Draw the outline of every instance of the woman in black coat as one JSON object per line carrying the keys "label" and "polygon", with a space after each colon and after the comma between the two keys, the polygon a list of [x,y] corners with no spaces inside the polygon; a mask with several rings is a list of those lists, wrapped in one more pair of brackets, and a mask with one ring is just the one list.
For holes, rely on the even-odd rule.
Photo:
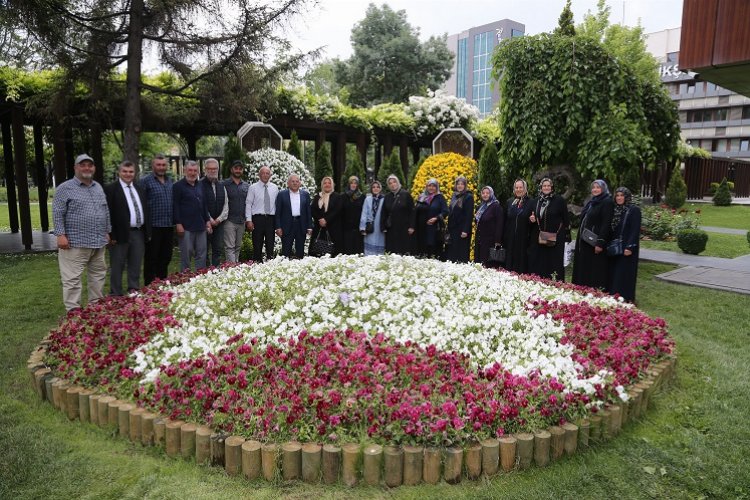
{"label": "woman in black coat", "polygon": [[359,188],[360,184],[359,178],[355,176],[351,176],[348,180],[348,185],[346,191],[341,195],[342,199],[342,227],[343,243],[341,253],[351,255],[362,254],[364,250],[363,245],[363,237],[359,229],[361,214],[365,198]]}
{"label": "woman in black coat", "polygon": [[501,263],[497,262],[489,262],[489,257],[490,249],[494,247],[501,247],[503,243],[503,234],[504,216],[503,209],[499,202],[494,195],[494,190],[489,186],[484,186],[481,191],[481,196],[482,202],[477,211],[475,218],[477,225],[474,254],[474,262],[480,263],[485,267],[496,267]]}
{"label": "woman in black coat", "polygon": [[448,206],[445,199],[439,190],[439,184],[437,180],[431,179],[426,182],[425,190],[418,198],[413,213],[413,221],[411,225],[414,230],[414,237],[416,241],[416,255],[437,258],[441,256],[443,243],[440,228],[445,226],[444,220],[448,213]]}
{"label": "woman in black coat", "polygon": [[449,242],[446,242],[446,247],[444,256],[447,261],[468,263],[469,260],[472,230],[474,215],[474,204],[473,195],[467,190],[468,182],[466,177],[460,176],[454,181],[454,193],[450,202],[447,229],[449,236]]}
{"label": "woman in black coat", "polygon": [[609,262],[606,251],[607,244],[610,239],[614,203],[604,180],[597,180],[591,183],[591,198],[586,204],[581,213],[581,223],[576,239],[572,283],[579,285],[606,290],[608,283],[608,266]]}
{"label": "woman in black coat", "polygon": [[[542,277],[561,281],[565,281],[564,254],[565,241],[570,225],[567,204],[562,196],[554,193],[553,181],[549,178],[543,178],[540,184],[540,194],[532,200],[530,208],[531,212],[529,219],[530,224],[528,254],[528,272]],[[555,233],[556,239],[555,244],[540,244],[540,231]]]}
{"label": "woman in black coat", "polygon": [[412,239],[413,227],[411,227],[414,203],[410,194],[402,188],[399,179],[394,175],[390,175],[386,181],[389,191],[385,196],[383,203],[383,211],[381,217],[381,223],[383,230],[386,234],[385,243],[385,251],[391,253],[405,255],[412,253]]}
{"label": "woman in black coat", "polygon": [[529,271],[527,263],[529,240],[529,218],[531,209],[526,182],[520,179],[514,183],[514,197],[508,200],[506,206],[506,218],[503,242],[506,253],[506,260],[503,266],[506,270],[518,273],[525,273]]}
{"label": "woman in black coat", "polygon": [[622,255],[609,256],[610,277],[608,289],[609,293],[621,295],[626,301],[634,303],[638,268],[639,246],[642,218],[641,209],[637,206],[632,204],[632,194],[627,188],[621,187],[616,190],[614,199],[615,205],[611,224],[612,230],[612,239],[621,239],[623,251]]}
{"label": "woman in black coat", "polygon": [[323,238],[329,237],[334,244],[335,248],[334,256],[342,250],[342,224],[341,220],[342,202],[343,201],[340,195],[334,191],[334,183],[332,177],[324,177],[321,183],[321,191],[311,200],[311,212],[313,220],[313,232],[311,238],[311,242],[316,240],[319,236]]}

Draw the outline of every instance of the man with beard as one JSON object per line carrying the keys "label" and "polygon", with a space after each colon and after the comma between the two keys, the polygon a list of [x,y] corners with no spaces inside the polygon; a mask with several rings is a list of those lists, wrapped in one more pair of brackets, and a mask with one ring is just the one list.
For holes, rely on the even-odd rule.
{"label": "man with beard", "polygon": [[173,181],[167,177],[168,163],[164,155],[158,154],[152,160],[152,173],[146,176],[141,180],[140,185],[144,193],[151,230],[151,237],[146,243],[144,259],[144,284],[148,285],[157,278],[162,279],[167,277],[169,264],[172,258],[174,231],[172,189],[173,191]]}
{"label": "man with beard", "polygon": [[213,228],[208,211],[204,192],[198,180],[199,168],[196,161],[188,160],[184,168],[184,177],[173,185],[173,206],[175,226],[180,252],[180,271],[190,270],[193,257],[195,258],[195,270],[206,268],[207,244],[207,233],[211,233]]}
{"label": "man with beard", "polygon": [[207,247],[210,247],[210,265],[215,266],[219,266],[221,261],[221,257],[224,247],[223,237],[224,222],[227,218],[228,214],[228,199],[226,190],[223,184],[219,182],[219,164],[217,159],[210,158],[205,161],[204,166],[205,177],[201,180],[201,185],[209,214],[212,231],[207,236]]}
{"label": "man with beard", "polygon": [[80,308],[81,304],[82,274],[87,270],[88,294],[89,303],[102,298],[106,274],[105,249],[109,242],[109,234],[111,230],[110,219],[106,196],[101,185],[93,180],[95,165],[93,160],[88,154],[81,154],[76,158],[74,167],[75,177],[62,183],[57,187],[53,203],[54,233],[57,237],[58,259],[62,284],[64,305],[68,311]]}
{"label": "man with beard", "polygon": [[231,177],[223,182],[225,188],[228,201],[228,212],[227,219],[224,223],[224,243],[227,262],[238,262],[242,246],[242,243],[245,230],[245,207],[249,184],[243,180],[244,164],[239,160],[235,160],[231,167]]}

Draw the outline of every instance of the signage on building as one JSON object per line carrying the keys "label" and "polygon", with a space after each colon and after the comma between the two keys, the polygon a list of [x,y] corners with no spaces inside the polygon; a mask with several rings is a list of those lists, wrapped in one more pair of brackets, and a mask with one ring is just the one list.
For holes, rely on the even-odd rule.
{"label": "signage on building", "polygon": [[671,77],[675,79],[680,77],[683,73],[679,69],[679,64],[663,64],[659,66],[659,71],[660,77],[664,78]]}

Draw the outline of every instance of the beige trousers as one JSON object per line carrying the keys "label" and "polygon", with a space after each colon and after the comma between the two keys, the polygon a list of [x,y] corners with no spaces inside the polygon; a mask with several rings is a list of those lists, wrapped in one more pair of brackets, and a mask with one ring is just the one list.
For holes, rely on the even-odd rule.
{"label": "beige trousers", "polygon": [[93,302],[102,298],[106,275],[107,267],[105,259],[105,248],[94,249],[88,248],[72,248],[58,251],[58,259],[62,284],[64,305],[68,311],[81,307],[82,277],[85,270],[87,270],[88,294],[88,301]]}

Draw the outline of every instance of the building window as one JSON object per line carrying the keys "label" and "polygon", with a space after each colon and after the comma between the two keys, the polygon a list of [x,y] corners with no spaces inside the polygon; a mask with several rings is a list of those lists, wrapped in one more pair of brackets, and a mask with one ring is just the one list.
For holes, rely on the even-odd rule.
{"label": "building window", "polygon": [[737,138],[736,139],[732,139],[730,140],[729,149],[730,152],[738,152],[740,147],[740,140],[741,139]]}
{"label": "building window", "polygon": [[493,46],[492,42],[493,38],[491,31],[474,35],[473,73],[472,96],[472,104],[478,108],[482,117],[490,113],[492,107],[490,85],[491,63],[490,58]]}
{"label": "building window", "polygon": [[744,106],[742,110],[742,118],[743,120],[747,119],[750,119],[750,106]]}
{"label": "building window", "polygon": [[704,139],[700,141],[700,147],[705,150],[710,151],[714,150],[713,147],[713,141],[710,139]]}
{"label": "building window", "polygon": [[667,53],[667,57],[666,55],[667,61],[665,61],[669,64],[673,64],[678,63],[679,57],[679,52],[670,52],[672,53]]}
{"label": "building window", "polygon": [[750,139],[742,139],[740,143],[740,151],[746,151],[750,150]]}
{"label": "building window", "polygon": [[694,94],[696,90],[696,84],[694,83],[689,83],[687,86],[687,93],[690,94]]}
{"label": "building window", "polygon": [[715,110],[714,119],[714,121],[726,121],[727,117],[727,109],[725,108],[721,108],[723,109],[719,109]]}
{"label": "building window", "polygon": [[715,151],[718,152],[725,152],[728,150],[727,147],[728,143],[727,139],[720,139],[715,141],[716,143],[716,147]]}
{"label": "building window", "polygon": [[524,32],[519,30],[513,29],[511,29],[511,36],[512,38],[519,37],[524,35]]}
{"label": "building window", "polygon": [[456,96],[459,98],[466,98],[467,70],[467,38],[458,39],[457,56],[457,81]]}
{"label": "building window", "polygon": [[679,86],[679,93],[682,94],[688,93],[687,92],[687,83],[681,83]]}
{"label": "building window", "polygon": [[715,130],[715,135],[718,136],[725,136],[726,134],[726,127],[716,127]]}

